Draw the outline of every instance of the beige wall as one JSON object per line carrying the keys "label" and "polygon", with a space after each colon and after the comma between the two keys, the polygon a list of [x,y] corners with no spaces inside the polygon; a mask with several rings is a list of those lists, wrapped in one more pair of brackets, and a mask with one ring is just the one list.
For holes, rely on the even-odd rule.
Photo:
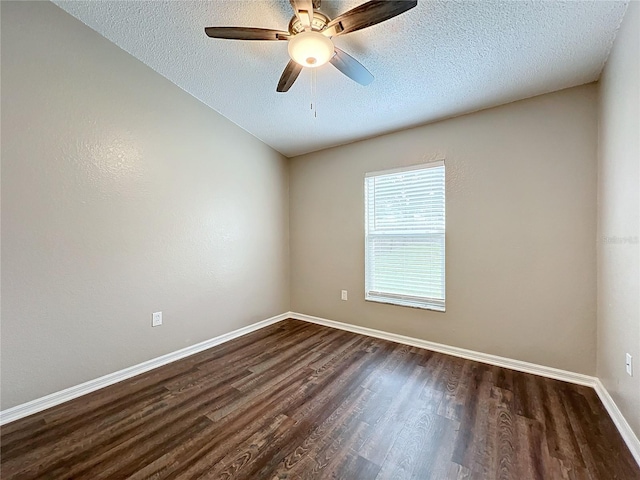
{"label": "beige wall", "polygon": [[[294,158],[290,167],[291,299],[294,311],[591,375],[595,374],[596,342],[596,86],[588,85],[526,100],[434,124]],[[443,156],[446,160],[447,226],[447,313],[443,313],[364,302],[364,238],[363,183],[364,173],[423,162]],[[340,301],[340,289],[349,290],[349,301]]]}
{"label": "beige wall", "polygon": [[[288,259],[288,183],[287,160],[49,2],[1,3],[2,88],[2,409],[97,377],[289,310]],[[164,326],[151,328],[151,312],[164,312]]]}
{"label": "beige wall", "polygon": [[[608,61],[600,84],[598,202],[598,339],[597,374],[637,435],[640,435],[640,243],[640,142],[640,2],[631,2],[629,6]],[[625,355],[628,351],[633,356],[635,370],[633,378],[625,373]]]}

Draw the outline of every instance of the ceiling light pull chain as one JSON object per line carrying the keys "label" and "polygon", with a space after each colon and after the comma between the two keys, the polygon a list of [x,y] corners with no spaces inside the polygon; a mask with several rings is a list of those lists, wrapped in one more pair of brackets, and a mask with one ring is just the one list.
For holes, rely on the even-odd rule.
{"label": "ceiling light pull chain", "polygon": [[317,118],[317,100],[316,96],[317,74],[317,70],[312,68],[311,77],[311,108],[314,118]]}

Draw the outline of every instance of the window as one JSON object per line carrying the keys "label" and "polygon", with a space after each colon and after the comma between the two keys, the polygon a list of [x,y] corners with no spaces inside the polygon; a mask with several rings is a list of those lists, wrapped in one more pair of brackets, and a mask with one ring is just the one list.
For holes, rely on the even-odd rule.
{"label": "window", "polygon": [[423,165],[366,174],[365,182],[365,299],[373,301],[436,310],[445,312],[445,168],[443,160]]}

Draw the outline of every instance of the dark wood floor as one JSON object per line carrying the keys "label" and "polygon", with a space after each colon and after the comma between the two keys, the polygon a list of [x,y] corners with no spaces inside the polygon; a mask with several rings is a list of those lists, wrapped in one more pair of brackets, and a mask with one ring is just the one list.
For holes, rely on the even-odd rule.
{"label": "dark wood floor", "polygon": [[1,479],[155,479],[230,478],[241,479],[451,479],[640,479],[640,471],[592,388],[582,387],[298,321],[288,320],[1,428]]}

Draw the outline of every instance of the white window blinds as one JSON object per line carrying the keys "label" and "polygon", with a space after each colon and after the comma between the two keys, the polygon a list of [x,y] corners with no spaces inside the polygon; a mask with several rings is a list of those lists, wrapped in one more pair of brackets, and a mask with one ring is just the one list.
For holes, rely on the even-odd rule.
{"label": "white window blinds", "polygon": [[365,180],[365,287],[367,300],[444,311],[445,307],[445,168],[443,160],[420,166],[367,174]]}

